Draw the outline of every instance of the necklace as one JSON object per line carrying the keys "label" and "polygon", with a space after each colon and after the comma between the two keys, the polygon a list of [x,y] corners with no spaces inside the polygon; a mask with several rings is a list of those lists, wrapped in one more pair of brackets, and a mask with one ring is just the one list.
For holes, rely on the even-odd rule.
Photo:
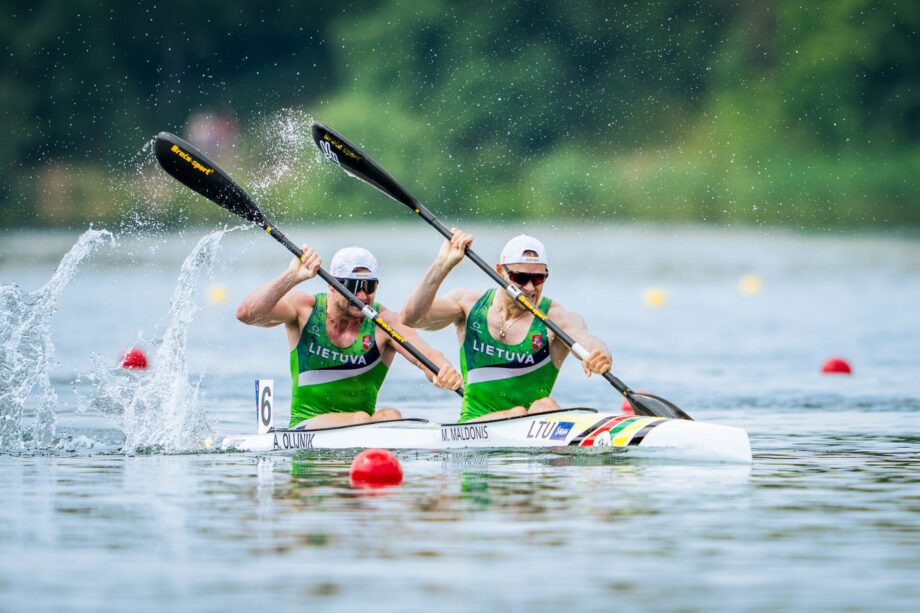
{"label": "necklace", "polygon": [[508,324],[504,315],[500,309],[498,313],[500,319],[499,324],[499,339],[504,342],[507,334],[511,327],[514,325],[515,321],[513,320]]}

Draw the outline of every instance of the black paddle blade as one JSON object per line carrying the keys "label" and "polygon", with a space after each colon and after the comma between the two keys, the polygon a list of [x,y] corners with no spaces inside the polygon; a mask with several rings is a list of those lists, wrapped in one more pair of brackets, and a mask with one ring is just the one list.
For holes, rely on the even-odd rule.
{"label": "black paddle blade", "polygon": [[634,392],[627,396],[627,400],[637,415],[664,417],[675,419],[681,419],[692,420],[692,418],[677,406],[663,398],[651,394],[637,393]]}
{"label": "black paddle blade", "polygon": [[314,122],[312,128],[312,136],[317,146],[326,158],[343,168],[346,173],[378,189],[392,198],[418,213],[419,206],[417,200],[410,195],[399,183],[376,162],[338,133],[320,123]]}
{"label": "black paddle blade", "polygon": [[228,175],[204,154],[182,139],[168,132],[162,132],[156,136],[155,153],[157,160],[166,172],[191,189],[238,216],[264,227],[267,223],[263,213],[247,193]]}

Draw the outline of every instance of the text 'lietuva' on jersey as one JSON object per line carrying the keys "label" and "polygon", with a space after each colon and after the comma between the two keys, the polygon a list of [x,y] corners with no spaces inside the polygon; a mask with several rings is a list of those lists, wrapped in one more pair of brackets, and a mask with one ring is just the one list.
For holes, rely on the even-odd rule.
{"label": "text 'lietuva' on jersey", "polygon": [[[292,380],[291,427],[306,419],[330,412],[351,412],[364,411],[373,416],[379,390],[388,370],[382,360],[375,338],[375,325],[368,319],[363,319],[360,330],[351,346],[344,348],[333,345],[328,337],[326,328],[327,306],[327,294],[322,293],[315,295],[316,303],[297,344],[290,354]],[[374,308],[379,310],[380,305],[375,304]]]}
{"label": "text 'lietuva' on jersey", "polygon": [[[559,372],[550,356],[547,327],[542,321],[535,317],[522,342],[515,345],[509,345],[495,339],[489,331],[487,317],[489,308],[494,298],[496,289],[489,289],[476,303],[467,318],[465,338],[460,354],[464,386],[464,396],[460,421],[465,421],[517,406],[528,408],[534,401],[550,395]],[[538,308],[546,313],[552,303],[550,298],[543,298]]]}

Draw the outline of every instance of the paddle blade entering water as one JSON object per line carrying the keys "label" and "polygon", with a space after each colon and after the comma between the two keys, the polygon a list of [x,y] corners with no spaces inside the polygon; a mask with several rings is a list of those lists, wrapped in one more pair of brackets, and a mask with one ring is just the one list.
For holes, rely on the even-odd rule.
{"label": "paddle blade entering water", "polygon": [[641,393],[632,393],[626,398],[637,415],[664,417],[676,419],[681,419],[692,420],[692,418],[677,406],[663,398],[654,395]]}
{"label": "paddle blade entering water", "polygon": [[155,153],[157,160],[166,172],[191,189],[233,213],[245,219],[264,227],[267,222],[261,211],[252,199],[236,182],[203,153],[179,137],[166,132],[162,132],[156,136]]}

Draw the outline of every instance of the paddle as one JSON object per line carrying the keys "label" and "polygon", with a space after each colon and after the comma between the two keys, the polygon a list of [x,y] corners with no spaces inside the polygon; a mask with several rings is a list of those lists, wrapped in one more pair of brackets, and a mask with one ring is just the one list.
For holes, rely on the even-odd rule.
{"label": "paddle", "polygon": [[[156,136],[155,153],[157,160],[166,172],[183,184],[232,213],[254,223],[262,228],[298,258],[303,258],[303,252],[269,221],[251,197],[228,175],[204,154],[182,139],[168,132],[162,132]],[[365,304],[346,288],[332,275],[320,267],[317,274],[331,285],[353,305],[361,310],[363,314],[434,374],[438,374],[439,368],[425,356],[396,330],[386,323],[373,307]],[[464,391],[460,388],[455,392],[462,397]]]}
{"label": "paddle", "polygon": [[[349,175],[368,184],[411,209],[446,238],[450,239],[452,234],[432,213],[402,187],[396,180],[371,158],[340,135],[321,123],[314,123],[312,127],[313,139],[326,158],[338,165]],[[586,348],[575,341],[524,296],[520,289],[502,277],[472,250],[467,247],[466,256],[503,288],[516,301],[538,318],[571,349],[578,358],[584,360],[589,354]],[[640,415],[687,419],[692,418],[671,402],[654,395],[634,392],[608,370],[602,376],[627,399],[635,412]]]}

